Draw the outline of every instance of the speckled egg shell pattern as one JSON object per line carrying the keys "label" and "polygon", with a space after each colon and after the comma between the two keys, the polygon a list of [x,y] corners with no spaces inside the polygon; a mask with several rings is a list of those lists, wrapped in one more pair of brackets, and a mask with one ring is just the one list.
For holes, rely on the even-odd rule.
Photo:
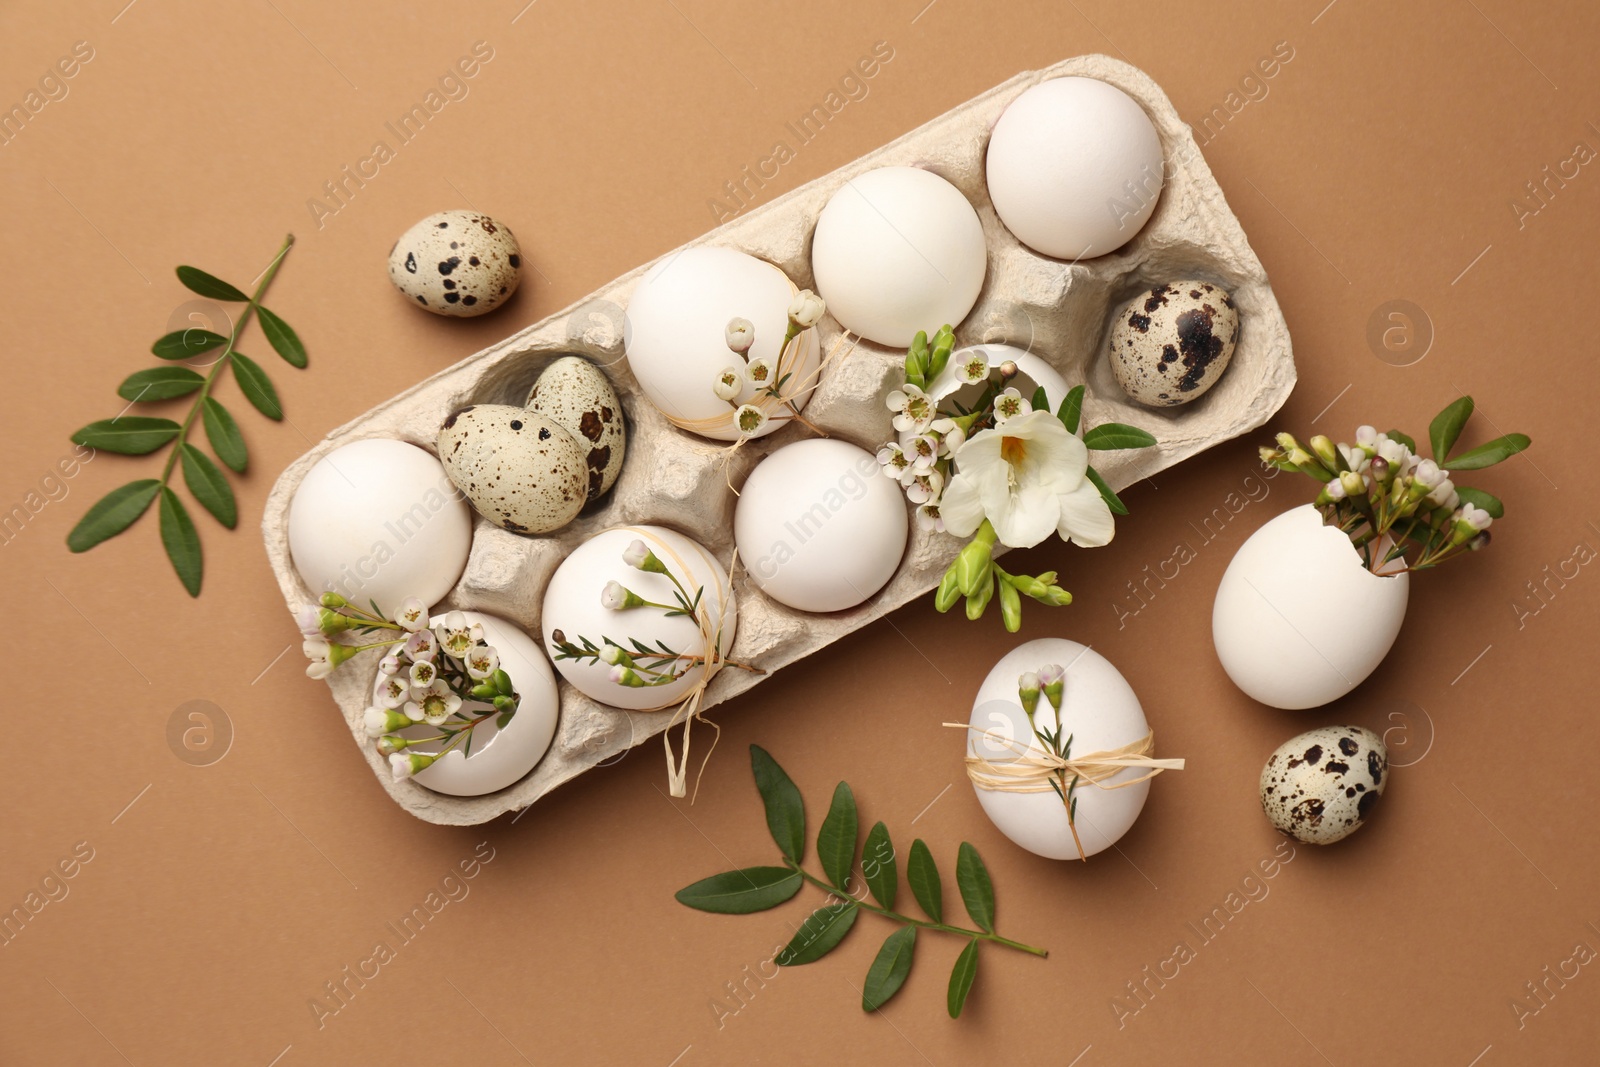
{"label": "speckled egg shell pattern", "polygon": [[460,410],[443,421],[437,442],[440,458],[453,484],[463,492],[480,514],[508,531],[519,534],[543,534],[558,529],[576,517],[586,501],[588,478],[583,449],[563,427],[539,414],[510,405],[478,405]]}
{"label": "speckled egg shell pattern", "polygon": [[1307,844],[1332,844],[1359,830],[1385,789],[1388,767],[1386,745],[1376,733],[1357,726],[1329,726],[1306,732],[1279,747],[1267,761],[1260,776],[1260,794],[1264,813],[1278,830]]}
{"label": "speckled egg shell pattern", "polygon": [[626,449],[626,429],[621,405],[613,388],[603,372],[582,357],[568,356],[554,360],[539,376],[527,398],[526,407],[565,427],[586,452],[585,461],[588,474],[587,499],[592,500],[608,491],[620,472]]}
{"label": "speckled egg shell pattern", "polygon": [[1231,360],[1239,335],[1239,315],[1229,292],[1209,282],[1188,280],[1157,286],[1131,301],[1112,324],[1110,343],[1111,366],[1119,385],[1135,400],[1154,407],[1173,407],[1198,399],[1219,380]]}
{"label": "speckled egg shell pattern", "polygon": [[521,253],[515,237],[507,226],[488,216],[472,211],[452,210],[430,215],[405,232],[390,251],[388,267],[392,283],[411,301],[437,314],[459,317],[479,316],[503,304],[515,291],[521,279]]}

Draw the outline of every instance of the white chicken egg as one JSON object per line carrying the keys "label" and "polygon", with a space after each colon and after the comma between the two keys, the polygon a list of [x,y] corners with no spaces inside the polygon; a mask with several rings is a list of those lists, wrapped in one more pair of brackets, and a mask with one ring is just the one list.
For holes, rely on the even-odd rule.
{"label": "white chicken egg", "polygon": [[854,333],[890,348],[907,348],[919,330],[931,334],[943,325],[958,326],[975,305],[985,279],[987,258],[982,225],[970,202],[954,185],[930,171],[912,167],[884,167],[854,177],[834,193],[818,217],[812,244],[812,267],[819,291],[834,318]]}
{"label": "white chicken egg", "polygon": [[[473,729],[469,754],[464,751],[465,741],[413,776],[415,782],[436,792],[457,796],[477,796],[510,786],[528,774],[543,756],[554,738],[559,712],[559,694],[554,672],[536,644],[519,626],[499,618],[471,611],[462,613],[468,622],[482,624],[486,643],[493,647],[518,696],[518,708],[504,729],[497,729],[495,719],[488,719]],[[461,706],[464,713],[477,716],[493,709],[488,702],[468,701]],[[420,724],[399,732],[404,736],[436,736],[438,728]],[[409,752],[436,754],[444,742],[431,742],[410,747]],[[431,627],[444,623],[444,615],[430,619]],[[374,694],[382,681],[381,677],[375,680]]]}
{"label": "white chicken egg", "polygon": [[[1018,680],[1023,674],[1054,664],[1065,668],[1060,726],[1072,737],[1071,755],[1080,756],[1116,749],[1141,739],[1150,731],[1142,708],[1130,685],[1110,662],[1088,647],[1066,639],[1047,638],[1024,643],[1001,659],[980,685],[969,723],[967,751],[998,765],[1015,761],[1025,751],[1044,753],[1018,697]],[[981,808],[1007,838],[1028,851],[1051,859],[1077,859],[1079,855],[1064,802],[1049,786],[1038,792],[1016,792],[985,789],[974,786]],[[1086,857],[1112,846],[1132,827],[1147,799],[1150,781],[1112,789],[1081,783],[1073,794],[1076,800],[1075,828]],[[1035,723],[1052,731],[1058,728],[1057,716],[1048,700],[1041,698],[1035,712]],[[1127,767],[1105,781],[1106,786],[1137,778],[1145,771]]]}
{"label": "white chicken egg", "polygon": [[[660,686],[628,687],[611,681],[612,665],[594,657],[575,659],[558,658],[560,640],[580,646],[586,638],[598,651],[608,640],[633,653],[635,641],[653,648],[663,645],[679,655],[704,658],[710,645],[698,622],[685,615],[670,616],[656,607],[609,608],[603,600],[608,584],[615,581],[644,600],[674,606],[681,591],[692,601],[700,589],[700,610],[723,655],[732,647],[737,624],[737,610],[726,569],[707,549],[679,533],[659,526],[628,526],[601,531],[571,552],[553,574],[545,592],[541,620],[544,643],[561,675],[578,690],[602,704],[638,711],[668,707],[684,698],[705,673],[703,664],[655,663],[643,654],[636,655],[642,677],[651,668],[681,676]],[[623,559],[634,541],[639,541],[665,565],[670,575],[637,569]]]}
{"label": "white chicken egg", "polygon": [[[750,360],[763,359],[778,371],[779,355],[788,326],[788,308],[797,291],[781,269],[745,253],[722,247],[693,247],[669,256],[650,269],[640,280],[628,302],[624,320],[624,342],[629,365],[646,395],[668,418],[689,431],[719,441],[739,438],[732,416],[735,405],[750,401],[758,388],[746,381],[731,402],[717,397],[714,387],[718,374],[730,366],[743,368],[744,360],[727,346],[726,332],[731,319],[744,318],[754,326],[755,340],[747,355]],[[797,406],[803,409],[812,392],[820,362],[820,346],[815,328],[802,331],[785,351],[780,374],[789,375]],[[775,418],[753,436],[762,436],[786,424]]]}
{"label": "white chicken egg", "polygon": [[736,507],[734,526],[739,555],[757,586],[772,599],[805,612],[842,611],[867,601],[893,577],[905,552],[909,525],[906,502],[897,483],[883,476],[875,456],[849,443],[830,439],[807,439],[780,448],[757,465],[746,480]]}
{"label": "white chicken egg", "polygon": [[299,483],[289,507],[288,540],[292,562],[314,595],[331,590],[364,607],[374,600],[385,613],[394,611],[405,598],[414,596],[431,605],[447,595],[466,566],[472,535],[472,517],[437,458],[423,449],[394,439],[372,438],[341,446],[320,459]]}
{"label": "white chicken egg", "polygon": [[1002,113],[991,134],[986,160],[988,192],[1001,221],[1026,246],[1045,255],[1068,260],[1095,258],[1116,250],[1134,237],[1153,213],[1164,182],[1162,145],[1155,127],[1141,106],[1120,89],[1094,78],[1070,77],[1044,81],[1021,94]]}
{"label": "white chicken egg", "polygon": [[1261,527],[1239,548],[1221,580],[1213,608],[1213,640],[1220,661],[1233,682],[1253,699],[1278,708],[1303,709],[1323,705],[1351,691],[1379,665],[1398,636],[1408,600],[1409,573],[1379,576],[1367,570],[1346,535],[1326,524],[1316,508],[1309,504],[1284,512]]}

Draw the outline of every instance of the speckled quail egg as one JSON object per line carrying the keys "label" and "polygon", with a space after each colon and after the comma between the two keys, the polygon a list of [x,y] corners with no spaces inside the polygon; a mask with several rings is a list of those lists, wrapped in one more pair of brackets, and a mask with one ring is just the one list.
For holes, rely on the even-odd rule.
{"label": "speckled quail egg", "polygon": [[577,356],[564,356],[553,361],[542,371],[527,398],[526,407],[563,426],[585,451],[585,462],[588,474],[587,497],[592,500],[609,490],[621,470],[626,448],[626,431],[622,409],[616,393],[603,372],[587,360]]}
{"label": "speckled quail egg", "polygon": [[1380,735],[1358,726],[1327,726],[1303,733],[1278,748],[1267,761],[1260,776],[1260,795],[1264,813],[1278,830],[1304,843],[1322,845],[1340,841],[1360,828],[1385,789],[1388,768],[1387,749]]}
{"label": "speckled quail egg", "polygon": [[452,482],[484,517],[514,534],[540,534],[554,531],[575,518],[587,500],[588,474],[583,447],[562,426],[538,413],[510,405],[477,405],[461,409],[444,420],[437,441],[439,456]]}
{"label": "speckled quail egg", "polygon": [[504,303],[516,290],[521,278],[521,253],[515,237],[506,225],[475,211],[449,210],[426,217],[407,230],[394,245],[389,255],[388,270],[392,282],[408,299],[434,313],[454,317],[470,317],[484,314]]}
{"label": "speckled quail egg", "polygon": [[1178,406],[1199,398],[1219,380],[1231,360],[1239,334],[1239,316],[1230,293],[1211,282],[1188,280],[1158,285],[1131,301],[1119,314],[1110,331],[1110,361],[1117,383],[1136,401],[1154,407]]}

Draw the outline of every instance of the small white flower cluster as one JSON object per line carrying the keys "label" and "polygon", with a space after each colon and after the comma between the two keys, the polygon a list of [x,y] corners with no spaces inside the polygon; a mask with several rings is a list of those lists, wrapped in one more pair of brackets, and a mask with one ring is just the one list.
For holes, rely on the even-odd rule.
{"label": "small white flower cluster", "polygon": [[[390,619],[359,609],[336,594],[325,594],[320,606],[305,606],[294,612],[305,639],[303,649],[311,662],[306,673],[320,679],[359,652],[379,648],[389,649],[379,663],[376,703],[363,714],[366,735],[378,740],[379,752],[388,756],[394,777],[406,778],[427,766],[463,739],[482,721],[499,714],[503,723],[516,711],[517,699],[509,678],[501,668],[497,651],[485,641],[484,628],[456,610],[447,614],[436,627],[429,628],[430,609],[417,598],[407,598]],[[394,636],[355,646],[332,639],[337,633],[354,630],[363,632],[388,631]],[[419,724],[440,727],[443,733],[427,738],[406,738],[394,732]],[[432,755],[405,752],[411,745],[446,739],[442,752]],[[474,715],[462,711],[468,700],[492,704],[493,710]]]}
{"label": "small white flower cluster", "polygon": [[[724,333],[728,349],[740,358],[741,363],[729,365],[718,372],[713,382],[713,391],[717,398],[730,404],[735,428],[744,438],[759,434],[769,421],[767,398],[781,402],[786,401],[783,390],[790,375],[784,373],[785,357],[791,341],[803,330],[813,327],[821,318],[825,310],[825,302],[808,288],[799,292],[787,308],[788,328],[775,362],[764,358],[751,358],[749,354],[755,342],[755,329],[750,320],[740,317],[730,320]],[[751,399],[740,404],[739,397],[751,389]]]}

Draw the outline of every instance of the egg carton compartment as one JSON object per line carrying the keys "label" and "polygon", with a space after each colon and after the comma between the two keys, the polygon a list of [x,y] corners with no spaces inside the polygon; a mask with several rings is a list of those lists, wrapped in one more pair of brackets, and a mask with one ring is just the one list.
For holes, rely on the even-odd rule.
{"label": "egg carton compartment", "polygon": [[[978,212],[988,247],[988,271],[977,305],[956,330],[958,343],[1006,342],[1039,354],[1071,384],[1086,382],[1085,414],[1090,424],[1117,420],[1147,428],[1159,441],[1155,448],[1097,456],[1097,468],[1117,490],[1265,423],[1286,399],[1296,380],[1288,330],[1264,272],[1190,133],[1158,86],[1140,70],[1108,56],[1088,54],[1017,76],[865,156],[683,246],[723,245],[776,264],[798,286],[815,287],[808,253],[816,218],[832,194],[854,176],[882,166],[921,166],[959,187]],[[290,560],[287,535],[289,501],[311,467],[329,451],[364,437],[394,437],[433,451],[439,424],[454,410],[471,403],[521,403],[543,365],[560,354],[590,358],[609,377],[628,419],[627,459],[613,488],[549,537],[519,537],[478,519],[465,571],[438,610],[475,609],[505,618],[538,638],[543,591],[558,563],[591,534],[618,525],[656,524],[687,534],[725,562],[733,553],[734,490],[763,457],[811,432],[795,423],[734,449],[679,430],[645,397],[626,363],[622,311],[648,264],[631,271],[575,304],[432,376],[331,433],[281,474],[266,504],[263,529],[269,560],[290,606],[314,599]],[[1005,230],[987,195],[983,164],[990,130],[1008,103],[1039,81],[1081,75],[1109,82],[1140,103],[1158,130],[1168,169],[1155,213],[1127,246],[1097,259],[1071,263],[1034,253]],[[393,777],[361,727],[378,658],[369,652],[328,679],[358,749],[383,789],[412,815],[442,825],[476,824],[526,807],[553,789],[666,730],[673,712],[630,712],[603,706],[561,681],[559,725],[550,750],[525,778],[499,792],[477,797],[451,797]],[[1118,388],[1104,359],[1110,318],[1143,288],[1189,277],[1222,282],[1231,292],[1241,315],[1240,336],[1229,368],[1209,394],[1182,408],[1154,410],[1135,403]],[[701,710],[711,709],[810,654],[934,589],[962,542],[912,526],[907,551],[891,581],[869,601],[828,615],[804,613],[770,600],[740,568],[732,580],[739,621],[731,657],[766,668],[764,677],[732,669],[717,674],[705,694]],[[828,365],[806,408],[806,417],[830,435],[873,451],[894,434],[883,398],[901,383],[903,353],[861,341]],[[843,337],[831,315],[817,326],[825,354]]]}

